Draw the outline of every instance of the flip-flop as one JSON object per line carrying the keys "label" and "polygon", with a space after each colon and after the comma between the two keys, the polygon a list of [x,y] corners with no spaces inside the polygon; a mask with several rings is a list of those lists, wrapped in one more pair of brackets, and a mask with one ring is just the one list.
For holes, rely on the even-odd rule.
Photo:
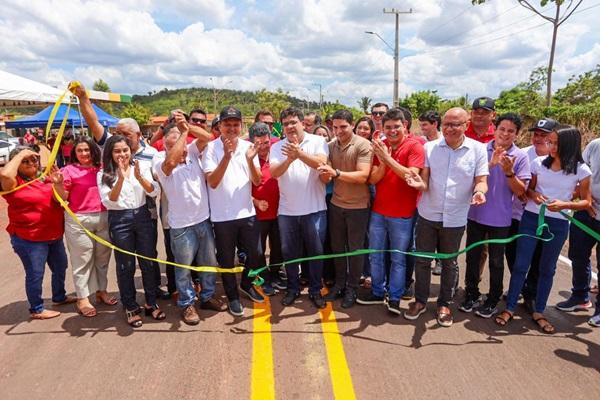
{"label": "flip-flop", "polygon": [[114,296],[111,296],[107,294],[108,300],[105,300],[100,294],[96,294],[96,302],[111,306],[115,305],[119,302],[118,301]]}
{"label": "flip-flop", "polygon": [[[546,334],[551,334],[555,333],[555,328],[543,315],[541,316],[533,319],[536,323],[541,331]],[[545,322],[544,326],[540,323]]]}

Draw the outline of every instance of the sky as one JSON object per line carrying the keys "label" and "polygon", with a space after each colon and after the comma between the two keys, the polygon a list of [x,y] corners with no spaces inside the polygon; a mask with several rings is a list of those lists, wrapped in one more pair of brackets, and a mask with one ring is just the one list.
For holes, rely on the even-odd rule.
{"label": "sky", "polygon": [[[533,69],[547,64],[553,25],[511,0],[488,0],[484,5],[472,6],[470,0],[406,0],[402,1],[338,0],[270,1],[248,0],[91,0],[2,0],[0,10],[0,69],[61,88],[70,80],[79,80],[88,86],[101,77],[115,93],[144,94],[166,88],[206,87],[256,91],[263,89],[274,91],[279,88],[303,100],[318,101],[320,88],[325,100],[355,106],[362,96],[391,104],[393,91],[395,20],[393,14],[383,14],[384,7],[414,12],[400,15],[399,54],[400,98],[419,90],[436,90],[442,98],[493,96],[526,80]],[[594,29],[600,17],[600,0],[584,0],[579,8],[559,29],[553,87],[561,87],[573,76],[593,69],[600,61],[600,29]],[[551,3],[543,9],[548,16],[555,11]],[[530,0],[539,8],[540,0]],[[377,32],[382,39],[365,31]]]}

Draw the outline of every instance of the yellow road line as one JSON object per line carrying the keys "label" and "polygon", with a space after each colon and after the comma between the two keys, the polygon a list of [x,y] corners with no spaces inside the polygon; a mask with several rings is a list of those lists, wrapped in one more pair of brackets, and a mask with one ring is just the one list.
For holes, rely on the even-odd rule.
{"label": "yellow road line", "polygon": [[253,303],[253,349],[252,360],[251,383],[251,399],[256,400],[262,400],[275,399],[275,390],[273,360],[271,326],[270,320],[271,318],[271,309],[269,299],[266,295],[264,304]]}
{"label": "yellow road line", "polygon": [[320,310],[321,323],[326,349],[334,397],[337,399],[350,400],[356,398],[353,386],[351,375],[348,367],[344,350],[334,313],[330,302],[325,309]]}

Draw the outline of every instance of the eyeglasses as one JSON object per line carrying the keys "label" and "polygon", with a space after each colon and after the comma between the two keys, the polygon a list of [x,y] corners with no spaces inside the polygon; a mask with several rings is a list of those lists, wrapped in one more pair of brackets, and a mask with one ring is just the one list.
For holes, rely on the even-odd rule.
{"label": "eyeglasses", "polygon": [[207,122],[207,119],[205,118],[198,118],[192,117],[191,119],[190,117],[190,122],[194,123],[195,124],[203,124]]}
{"label": "eyeglasses", "polygon": [[442,123],[442,127],[444,128],[448,128],[457,129],[464,125],[467,122],[462,122],[458,123]]}
{"label": "eyeglasses", "polygon": [[382,116],[386,113],[383,111],[375,112],[375,111],[371,113],[374,116]]}
{"label": "eyeglasses", "polygon": [[32,158],[24,159],[21,162],[21,164],[28,165],[37,165],[39,162],[39,158],[37,157],[30,157]]}

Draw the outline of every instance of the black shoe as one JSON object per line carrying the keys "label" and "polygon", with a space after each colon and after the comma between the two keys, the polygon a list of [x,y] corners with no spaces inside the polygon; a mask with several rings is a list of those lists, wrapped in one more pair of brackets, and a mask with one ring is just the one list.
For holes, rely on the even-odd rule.
{"label": "black shoe", "polygon": [[355,304],[357,296],[355,290],[350,288],[346,288],[343,298],[342,305],[341,303],[342,308],[350,308]]}
{"label": "black shoe", "polygon": [[489,318],[496,314],[498,311],[495,303],[489,303],[486,301],[485,303],[475,309],[475,314],[483,318]]}
{"label": "black shoe", "polygon": [[292,305],[299,296],[299,293],[290,290],[288,291],[287,291],[285,296],[283,297],[281,302],[283,306],[288,306]]}
{"label": "black shoe", "polygon": [[239,317],[243,316],[244,312],[243,307],[238,299],[229,301],[228,307],[229,313],[233,315],[234,316]]}
{"label": "black shoe", "polygon": [[406,287],[404,294],[401,296],[402,300],[412,300],[412,299],[414,296],[414,281],[407,289]]}
{"label": "black shoe", "polygon": [[357,304],[365,305],[384,304],[385,300],[384,297],[376,296],[371,292],[373,291],[370,291],[366,294],[361,294],[356,300]]}
{"label": "black shoe", "polygon": [[323,297],[326,302],[332,302],[339,298],[343,297],[344,293],[343,289],[340,289],[334,286],[335,287],[332,287],[328,293],[324,296]]}
{"label": "black shoe", "polygon": [[321,309],[325,308],[326,306],[326,302],[319,292],[315,294],[313,294],[309,295],[309,299],[312,301],[316,308]]}
{"label": "black shoe", "polygon": [[167,300],[171,299],[171,293],[160,288],[157,289],[156,297],[161,299],[163,300]]}
{"label": "black shoe", "polygon": [[458,308],[462,311],[468,313],[472,311],[474,307],[478,306],[478,298],[476,298],[472,296],[467,295],[464,300],[460,305]]}
{"label": "black shoe", "polygon": [[287,284],[284,280],[279,277],[278,277],[274,279],[272,283],[271,283],[274,288],[280,290],[287,290]]}
{"label": "black shoe", "polygon": [[400,301],[398,300],[389,300],[387,304],[387,308],[389,312],[399,315],[401,315],[400,305]]}
{"label": "black shoe", "polygon": [[276,291],[270,282],[265,282],[261,287],[262,290],[265,295],[271,297],[269,296],[274,296],[276,293]]}
{"label": "black shoe", "polygon": [[264,298],[259,292],[258,293],[254,287],[255,286],[246,287],[240,286],[240,291],[249,297],[253,302],[260,303],[264,303]]}

